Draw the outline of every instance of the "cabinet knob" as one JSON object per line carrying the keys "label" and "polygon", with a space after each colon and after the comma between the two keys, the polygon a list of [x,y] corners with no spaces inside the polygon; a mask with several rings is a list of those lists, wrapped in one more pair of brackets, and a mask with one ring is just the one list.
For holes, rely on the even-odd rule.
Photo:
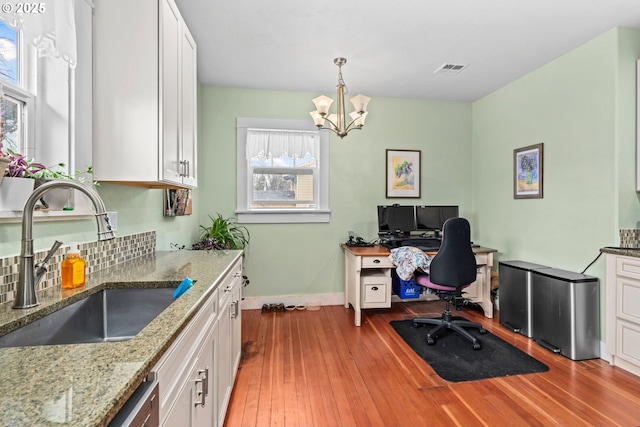
{"label": "cabinet knob", "polygon": [[376,291],[379,289],[377,286],[373,286],[371,289],[371,290]]}

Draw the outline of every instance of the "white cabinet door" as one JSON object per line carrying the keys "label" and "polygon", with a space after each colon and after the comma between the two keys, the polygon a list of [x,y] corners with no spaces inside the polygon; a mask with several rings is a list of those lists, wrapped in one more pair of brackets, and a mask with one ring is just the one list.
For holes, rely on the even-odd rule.
{"label": "white cabinet door", "polygon": [[160,35],[161,35],[160,54],[161,60],[160,77],[162,108],[162,119],[160,123],[161,128],[162,176],[164,180],[180,184],[182,181],[180,163],[181,158],[179,133],[180,125],[180,110],[181,106],[180,93],[181,66],[180,55],[182,40],[182,20],[179,12],[173,0],[162,0],[161,5],[162,9]]}
{"label": "white cabinet door", "polygon": [[231,368],[232,372],[231,383],[231,388],[233,388],[234,379],[240,363],[241,355],[241,348],[242,344],[241,337],[241,314],[242,286],[241,277],[236,283],[232,292],[231,321]]}
{"label": "white cabinet door", "polygon": [[232,359],[231,352],[231,300],[227,298],[224,307],[220,306],[220,316],[218,322],[218,342],[217,365],[218,378],[217,379],[217,400],[218,426],[223,426],[232,386],[232,376],[231,363]]}
{"label": "white cabinet door", "polygon": [[183,427],[211,427],[215,419],[216,407],[213,378],[214,372],[214,354],[216,339],[216,331],[213,327],[203,342],[199,352],[195,359],[194,366],[189,373],[188,379],[185,383],[173,407],[162,425],[169,427],[179,426]]}
{"label": "white cabinet door", "polygon": [[193,187],[197,187],[197,72],[197,48],[194,40],[187,28],[183,25],[182,40],[182,57],[181,61],[182,69],[182,76],[181,81],[182,85],[181,104],[182,108],[181,123],[181,164],[182,180],[184,184]]}
{"label": "white cabinet door", "polygon": [[241,265],[237,265],[233,273],[233,280],[225,285],[225,293],[220,305],[220,316],[218,322],[219,335],[217,364],[218,380],[218,426],[223,425],[235,378],[241,357],[241,312],[242,282],[242,272]]}
{"label": "white cabinet door", "polygon": [[215,385],[213,380],[215,372],[214,359],[217,336],[217,330],[213,327],[206,340],[200,356],[198,366],[192,373],[192,377],[194,384],[192,395],[193,410],[192,426],[197,427],[209,427],[213,426],[216,419],[216,414]]}

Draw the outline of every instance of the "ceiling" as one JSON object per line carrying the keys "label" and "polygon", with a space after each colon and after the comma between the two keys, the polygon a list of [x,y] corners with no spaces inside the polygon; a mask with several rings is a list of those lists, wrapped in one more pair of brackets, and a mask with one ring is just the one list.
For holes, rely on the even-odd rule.
{"label": "ceiling", "polygon": [[[517,79],[616,26],[640,27],[640,0],[444,0],[327,0],[320,2],[297,0],[175,0],[179,7],[198,45],[198,75],[203,84],[216,86],[314,92],[334,96],[338,70],[332,59],[342,56],[349,61],[343,68],[343,76],[351,95],[362,93],[370,96],[459,101],[474,101]],[[457,74],[433,74],[444,63],[469,65]]]}

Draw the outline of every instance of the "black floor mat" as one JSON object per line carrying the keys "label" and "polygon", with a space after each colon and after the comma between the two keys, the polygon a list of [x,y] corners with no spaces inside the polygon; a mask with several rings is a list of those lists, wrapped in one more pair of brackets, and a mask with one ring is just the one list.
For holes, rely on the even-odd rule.
{"label": "black floor mat", "polygon": [[481,342],[481,350],[474,350],[470,341],[458,334],[450,330],[444,330],[438,336],[434,345],[426,345],[426,333],[436,326],[426,325],[414,329],[412,320],[396,320],[389,323],[410,347],[430,365],[443,379],[453,382],[468,381],[489,378],[549,371],[547,366],[489,332],[481,334],[476,330],[470,328],[466,329]]}

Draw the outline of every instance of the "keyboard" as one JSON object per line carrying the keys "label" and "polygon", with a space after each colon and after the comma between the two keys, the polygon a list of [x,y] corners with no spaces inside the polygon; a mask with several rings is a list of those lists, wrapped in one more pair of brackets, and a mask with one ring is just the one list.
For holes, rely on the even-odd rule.
{"label": "keyboard", "polygon": [[442,241],[438,239],[422,238],[411,238],[402,240],[402,246],[411,246],[416,247],[424,251],[437,251],[440,247]]}
{"label": "keyboard", "polygon": [[438,251],[440,247],[438,246],[425,246],[417,245],[419,246],[414,246],[416,247],[423,251],[427,252],[431,252]]}

